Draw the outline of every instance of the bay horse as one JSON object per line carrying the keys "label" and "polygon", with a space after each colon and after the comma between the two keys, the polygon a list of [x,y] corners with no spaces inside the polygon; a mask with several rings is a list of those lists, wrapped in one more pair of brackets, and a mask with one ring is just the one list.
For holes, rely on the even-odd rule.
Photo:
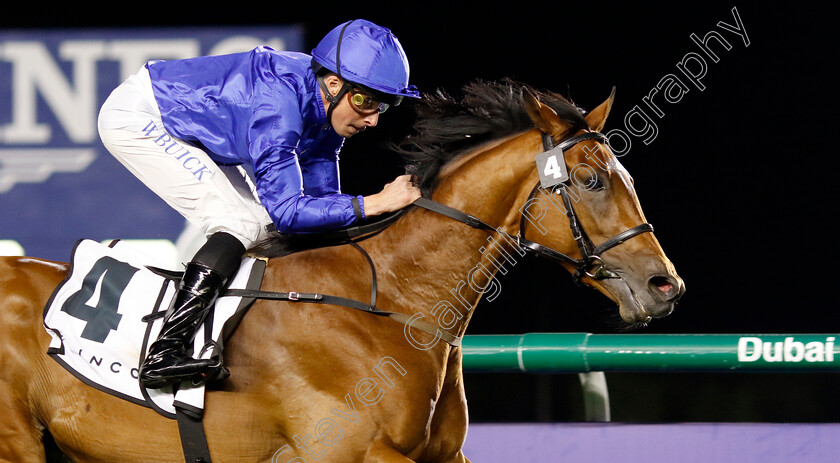
{"label": "bay horse", "polygon": [[[225,358],[231,377],[208,385],[204,426],[213,461],[219,462],[267,462],[468,463],[462,451],[468,423],[458,338],[466,331],[473,309],[506,263],[519,257],[524,243],[548,256],[578,256],[593,244],[613,241],[604,254],[558,259],[562,266],[617,303],[622,320],[640,325],[670,313],[685,287],[645,221],[629,175],[598,136],[611,108],[613,96],[586,115],[563,97],[509,81],[469,84],[460,100],[443,93],[427,96],[413,135],[401,146],[423,194],[490,227],[468,226],[453,218],[422,207],[412,207],[389,227],[355,244],[365,249],[377,272],[376,306],[410,317],[408,324],[339,306],[257,300],[225,345]],[[46,355],[50,339],[43,326],[42,311],[53,290],[66,277],[69,265],[28,257],[0,258],[0,462],[33,463],[46,461],[42,437],[48,431],[63,453],[74,462],[184,462],[176,423],[153,411],[86,386]],[[353,245],[319,247],[268,260],[263,286],[264,290],[314,292],[361,300],[371,297],[371,264]],[[571,195],[539,189],[535,155],[574,137],[578,141],[565,149],[565,163],[579,187]],[[444,339],[410,326],[421,321],[452,335]],[[562,214],[560,196],[568,208],[574,207],[575,215]],[[581,248],[583,229],[590,246]]]}

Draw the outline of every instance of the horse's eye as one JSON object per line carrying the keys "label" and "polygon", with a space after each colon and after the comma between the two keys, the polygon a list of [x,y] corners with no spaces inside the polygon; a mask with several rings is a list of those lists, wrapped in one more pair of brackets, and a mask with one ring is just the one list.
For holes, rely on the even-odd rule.
{"label": "horse's eye", "polygon": [[603,182],[600,177],[596,175],[588,178],[585,184],[587,190],[594,191],[599,191],[605,189]]}

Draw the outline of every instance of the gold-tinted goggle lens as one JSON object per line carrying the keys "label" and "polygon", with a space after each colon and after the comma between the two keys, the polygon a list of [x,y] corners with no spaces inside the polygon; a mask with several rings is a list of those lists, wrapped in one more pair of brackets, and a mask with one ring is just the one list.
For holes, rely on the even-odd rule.
{"label": "gold-tinted goggle lens", "polygon": [[358,90],[350,91],[350,102],[361,112],[373,112],[384,113],[389,108],[388,104],[379,101],[369,95],[362,93]]}

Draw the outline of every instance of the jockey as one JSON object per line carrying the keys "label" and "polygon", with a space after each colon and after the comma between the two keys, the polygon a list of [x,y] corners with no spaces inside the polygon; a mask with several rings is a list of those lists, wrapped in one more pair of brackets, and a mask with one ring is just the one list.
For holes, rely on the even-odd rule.
{"label": "jockey", "polygon": [[408,176],[399,176],[379,193],[363,197],[340,193],[338,155],[345,138],[377,125],[380,114],[406,97],[420,98],[415,88],[408,85],[409,65],[401,44],[389,30],[361,19],[343,23],[327,34],[309,55],[260,47],[246,53],[169,61],[152,61],[114,90],[100,110],[99,130],[104,146],[151,190],[206,234],[207,240],[187,265],[172,305],[166,313],[158,339],[152,344],[140,370],[140,383],[147,388],[158,388],[185,380],[201,381],[221,377],[227,373],[219,359],[194,359],[185,352],[223,286],[237,270],[245,250],[267,238],[272,224],[280,233],[304,233],[339,229],[370,217],[405,208],[421,195]]}

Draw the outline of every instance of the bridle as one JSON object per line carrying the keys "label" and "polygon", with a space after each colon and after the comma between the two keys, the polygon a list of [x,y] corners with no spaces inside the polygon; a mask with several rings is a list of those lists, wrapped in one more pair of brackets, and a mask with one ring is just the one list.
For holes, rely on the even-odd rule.
{"label": "bridle", "polygon": [[[601,256],[606,251],[640,234],[653,231],[653,226],[648,223],[643,223],[627,230],[605,241],[598,246],[594,246],[584,229],[573,206],[572,200],[567,190],[571,185],[571,178],[551,190],[561,195],[571,231],[581,256],[579,260],[551,248],[525,238],[524,234],[527,217],[523,207],[520,222],[520,230],[514,238],[500,229],[491,226],[473,216],[425,198],[418,199],[413,204],[462,222],[472,227],[505,235],[522,250],[557,263],[570,265],[575,268],[574,279],[579,284],[584,276],[597,280],[619,278],[619,276],[607,269]],[[587,132],[564,139],[557,147],[564,152],[583,141],[593,139],[605,143],[607,138],[600,132]],[[542,133],[543,150],[548,151],[555,147],[550,135]],[[537,183],[529,195],[527,205],[541,189],[541,184]]]}
{"label": "bridle", "polygon": [[[554,188],[562,197],[572,233],[582,258],[577,259],[525,238],[526,207],[521,212],[520,229],[516,236],[512,236],[499,228],[495,228],[476,217],[427,198],[419,198],[412,205],[438,213],[478,229],[503,235],[509,243],[518,247],[523,253],[530,253],[557,263],[570,265],[575,268],[574,279],[579,285],[584,276],[597,280],[621,277],[607,269],[601,257],[602,253],[640,234],[653,231],[652,225],[644,223],[629,229],[596,246],[591,242],[579,220],[567,190],[571,186],[571,178],[562,184],[563,188]],[[237,296],[245,298],[314,303],[348,307],[376,315],[390,318],[404,325],[407,337],[410,327],[435,336],[435,344],[439,338],[456,347],[461,345],[462,337],[442,330],[437,326],[401,312],[385,311],[376,306],[377,280],[374,264],[368,253],[356,242],[381,231],[384,227],[380,226],[366,236],[364,226],[346,235],[342,242],[353,246],[364,255],[371,269],[371,299],[369,303],[338,296],[316,293],[280,292],[240,289],[227,289],[223,296]],[[606,137],[599,132],[588,132],[565,139],[557,146],[565,152],[582,141],[595,139],[605,143]],[[551,137],[543,133],[543,148],[548,151],[555,147]],[[529,202],[540,191],[541,183],[537,183],[528,197]]]}

